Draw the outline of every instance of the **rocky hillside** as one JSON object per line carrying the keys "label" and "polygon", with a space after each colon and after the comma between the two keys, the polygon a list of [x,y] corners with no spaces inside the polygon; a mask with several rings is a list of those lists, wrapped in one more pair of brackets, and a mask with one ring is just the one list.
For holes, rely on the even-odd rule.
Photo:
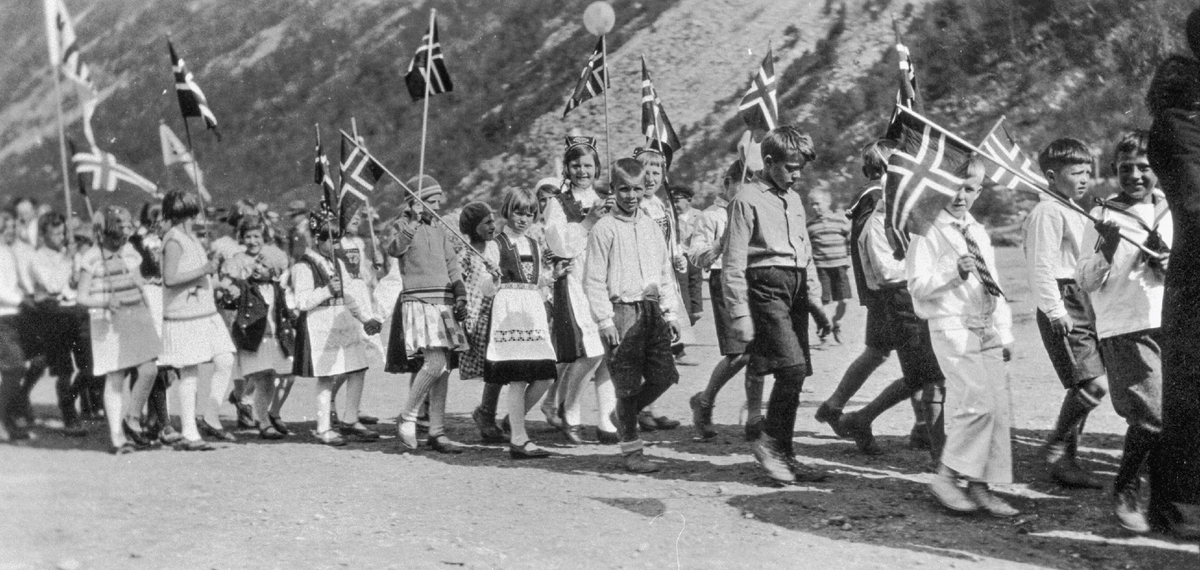
{"label": "rocky hillside", "polygon": [[[422,108],[405,93],[402,76],[426,24],[430,6],[439,9],[440,34],[456,91],[431,99],[427,170],[451,189],[452,199],[494,199],[502,189],[556,173],[562,136],[573,130],[603,135],[603,102],[593,99],[562,119],[564,103],[595,41],[580,24],[586,0],[463,0],[452,2],[353,0],[330,2],[287,0],[68,0],[87,60],[104,97],[94,123],[101,144],[135,169],[169,187],[186,183],[186,177],[162,167],[157,130],[161,120],[183,135],[165,46],[168,33],[190,66],[221,123],[222,142],[194,127],[192,135],[211,190],[220,202],[247,196],[276,203],[318,195],[310,183],[314,124],[322,126],[327,151],[336,162],[336,131],[355,118],[368,145],[402,178],[417,171]],[[1102,150],[1118,131],[1148,123],[1141,99],[1154,64],[1176,46],[1185,8],[1170,0],[1122,1],[858,0],[616,0],[617,25],[609,37],[612,88],[608,96],[612,156],[625,156],[640,143],[640,56],[645,56],[660,96],[684,143],[672,177],[704,194],[713,191],[743,129],[735,106],[769,42],[775,52],[783,120],[802,123],[816,138],[820,159],[808,172],[809,184],[830,183],[836,195],[851,196],[857,183],[856,149],[883,129],[897,85],[890,19],[899,19],[913,53],[930,114],[975,140],[1002,114],[1014,134],[1032,150],[1060,135],[1079,136]],[[3,194],[61,195],[53,83],[48,72],[40,1],[0,0],[0,37],[12,38],[6,56],[0,59],[0,163]],[[68,135],[82,142],[77,100],[67,93]],[[995,195],[996,220],[1013,214],[1016,197]],[[136,191],[122,190],[96,199],[138,202]],[[385,206],[401,197],[379,195]]]}

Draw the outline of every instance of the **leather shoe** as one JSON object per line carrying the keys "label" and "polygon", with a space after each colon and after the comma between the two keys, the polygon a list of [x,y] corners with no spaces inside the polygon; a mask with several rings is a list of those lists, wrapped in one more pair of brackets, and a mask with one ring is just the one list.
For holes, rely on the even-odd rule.
{"label": "leather shoe", "polygon": [[572,445],[580,445],[584,443],[581,436],[581,427],[564,423],[563,427],[560,430]]}
{"label": "leather shoe", "polygon": [[790,484],[795,482],[796,478],[787,461],[785,456],[778,448],[778,444],[769,436],[762,434],[753,447],[753,453],[756,459],[771,479],[779,483]]}
{"label": "leather shoe", "polygon": [[162,429],[159,435],[159,441],[164,445],[175,445],[184,439],[182,435],[171,426],[169,425]]}
{"label": "leather shoe", "polygon": [[438,453],[449,454],[462,454],[463,448],[445,435],[439,435],[429,438],[428,443],[429,447]]}
{"label": "leather shoe", "polygon": [[365,427],[360,423],[353,424],[344,424],[340,430],[342,434],[352,436],[359,441],[366,442],[371,442],[379,440],[380,434]]}
{"label": "leather shoe", "polygon": [[597,428],[597,442],[602,445],[614,445],[619,444],[620,441],[619,432],[610,432]]}
{"label": "leather shoe", "polygon": [[652,416],[657,429],[662,430],[672,430],[680,427],[681,423],[680,421],[669,418],[664,415]]}
{"label": "leather shoe", "polygon": [[968,485],[967,494],[970,500],[990,515],[999,518],[1010,518],[1019,515],[1020,511],[1010,505],[989,491],[987,484],[979,482],[970,482]]}
{"label": "leather shoe", "polygon": [[789,468],[795,477],[795,482],[800,483],[817,483],[825,481],[830,475],[825,472],[799,462],[794,456],[785,455],[785,460]]}
{"label": "leather shoe", "polygon": [[214,447],[204,440],[191,440],[181,439],[173,446],[175,450],[182,451],[210,451],[215,449]]}
{"label": "leather shoe", "polygon": [[133,425],[137,421],[127,417],[122,419],[122,428],[127,438],[135,445],[140,448],[150,447],[152,441],[148,439],[142,430],[140,425]]}
{"label": "leather shoe", "polygon": [[842,415],[838,422],[839,428],[849,434],[855,441],[856,447],[863,453],[867,455],[881,455],[885,452],[876,442],[871,428],[871,424],[864,421],[861,415],[856,412],[852,412],[847,414]]}
{"label": "leather shoe", "polygon": [[824,401],[817,409],[813,417],[819,422],[827,424],[836,431],[836,425],[842,414],[842,410],[834,408]]}
{"label": "leather shoe", "polygon": [[472,413],[472,418],[480,434],[483,443],[504,443],[508,441],[498,426],[496,425],[494,416],[488,416],[483,412],[481,408],[477,407]]}
{"label": "leather shoe", "polygon": [[122,455],[129,454],[135,452],[137,448],[134,443],[130,442],[126,442],[121,445],[112,449],[112,453],[115,455]]}
{"label": "leather shoe", "polygon": [[272,426],[268,426],[261,429],[260,434],[261,439],[268,440],[277,440],[285,438],[285,435],[281,433]]}
{"label": "leather shoe", "polygon": [[1097,477],[1081,468],[1073,457],[1066,455],[1049,464],[1049,472],[1052,479],[1060,485],[1066,487],[1100,489],[1104,488],[1104,483]]}
{"label": "leather shoe", "polygon": [[1137,487],[1126,487],[1128,488],[1115,490],[1113,498],[1113,513],[1119,525],[1126,530],[1135,534],[1147,534],[1151,529],[1147,517],[1139,505],[1139,495]]}
{"label": "leather shoe", "polygon": [[659,429],[657,421],[649,411],[643,411],[638,414],[637,419],[638,426],[641,431],[650,432]]}
{"label": "leather shoe", "polygon": [[701,440],[708,440],[716,437],[719,433],[713,428],[712,417],[713,406],[705,406],[702,400],[703,392],[698,392],[689,399],[689,403],[692,413],[693,426],[698,436]]}
{"label": "leather shoe", "polygon": [[253,409],[250,405],[237,401],[233,401],[236,411],[238,429],[254,429],[258,427],[258,423],[254,418],[254,413]]}
{"label": "leather shoe", "polygon": [[623,455],[623,464],[626,470],[635,473],[641,473],[641,474],[657,472],[660,468],[645,457],[642,449],[637,450]]}
{"label": "leather shoe", "polygon": [[366,425],[376,425],[379,421],[378,417],[362,414],[360,413],[358,416],[359,423]]}
{"label": "leather shoe", "polygon": [[203,418],[197,418],[197,427],[202,435],[228,442],[237,442],[237,437],[222,428],[217,428],[210,425]]}
{"label": "leather shoe", "polygon": [[531,441],[527,441],[522,446],[510,445],[509,451],[511,459],[520,460],[547,458],[551,456],[550,452],[534,445]]}
{"label": "leather shoe", "polygon": [[317,434],[316,435],[317,439],[322,443],[329,446],[337,447],[346,445],[346,441],[338,433],[331,429]]}
{"label": "leather shoe", "polygon": [[954,478],[941,474],[936,474],[929,484],[930,492],[942,506],[952,511],[960,513],[969,513],[977,511],[980,507],[958,486]]}
{"label": "leather shoe", "polygon": [[290,435],[291,431],[283,421],[279,415],[269,415],[268,418],[271,425],[275,430],[284,435]]}

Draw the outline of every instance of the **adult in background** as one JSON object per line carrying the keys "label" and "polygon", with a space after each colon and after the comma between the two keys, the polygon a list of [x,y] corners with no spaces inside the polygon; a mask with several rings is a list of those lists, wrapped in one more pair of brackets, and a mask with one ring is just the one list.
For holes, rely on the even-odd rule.
{"label": "adult in background", "polygon": [[[850,253],[850,238],[852,227],[851,221],[844,215],[833,211],[831,194],[825,190],[815,190],[808,193],[809,200],[815,217],[808,222],[807,229],[812,246],[815,267],[822,286],[822,306],[826,307],[831,303],[836,306],[831,322],[831,331],[836,342],[840,343],[840,320],[844,317],[847,307],[846,300],[852,298],[850,279],[848,273],[851,262]],[[821,335],[821,342],[825,343],[825,336]]]}
{"label": "adult in background", "polygon": [[1158,175],[1175,223],[1175,233],[1165,283],[1161,329],[1162,334],[1163,386],[1162,433],[1159,448],[1151,454],[1151,497],[1148,515],[1152,527],[1186,538],[1200,538],[1200,408],[1200,343],[1195,342],[1200,332],[1200,157],[1200,60],[1200,8],[1191,13],[1186,22],[1187,41],[1193,54],[1172,56],[1158,66],[1147,96],[1147,105],[1153,117],[1148,144],[1148,156],[1151,167]]}

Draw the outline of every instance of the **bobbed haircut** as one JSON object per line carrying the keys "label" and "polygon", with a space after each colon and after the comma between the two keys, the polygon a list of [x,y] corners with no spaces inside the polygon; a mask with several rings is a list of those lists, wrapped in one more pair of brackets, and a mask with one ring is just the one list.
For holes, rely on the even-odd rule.
{"label": "bobbed haircut", "polygon": [[769,157],[774,162],[785,162],[790,157],[800,157],[809,163],[817,158],[813,142],[810,136],[802,132],[796,127],[792,125],[782,125],[769,132],[761,143],[761,150],[764,160]]}
{"label": "bobbed haircut", "polygon": [[1057,171],[1068,166],[1084,164],[1093,165],[1093,158],[1087,144],[1077,139],[1069,137],[1063,137],[1052,142],[1038,154],[1038,164],[1043,173],[1052,170]]}
{"label": "bobbed haircut", "polygon": [[240,240],[247,232],[258,230],[265,232],[265,224],[260,216],[252,215],[244,215],[246,216],[241,216],[236,228],[236,234]]}
{"label": "bobbed haircut", "polygon": [[500,210],[500,217],[508,219],[515,213],[522,213],[532,215],[535,221],[540,217],[540,212],[537,191],[526,188],[509,188],[504,194]]}
{"label": "bobbed haircut", "polygon": [[633,158],[620,158],[612,166],[610,179],[614,184],[619,178],[626,180],[640,181],[644,174],[645,168],[641,161]]}
{"label": "bobbed haircut", "polygon": [[1113,156],[1114,163],[1123,156],[1143,156],[1147,155],[1148,137],[1149,134],[1147,130],[1137,129],[1122,134],[1114,147]]}
{"label": "bobbed haircut", "polygon": [[164,219],[169,222],[174,224],[197,216],[201,212],[200,201],[199,197],[195,193],[183,190],[174,190],[167,193],[163,198],[162,209]]}
{"label": "bobbed haircut", "polygon": [[891,139],[881,138],[864,145],[861,150],[861,156],[863,167],[866,171],[879,176],[886,172],[890,156],[897,148],[897,142]]}
{"label": "bobbed haircut", "polygon": [[40,217],[38,224],[39,235],[44,236],[51,230],[65,225],[66,221],[65,217],[61,213],[55,212],[50,212]]}
{"label": "bobbed haircut", "polygon": [[733,161],[726,170],[724,176],[724,180],[746,182],[753,180],[754,172],[748,169],[740,158]]}
{"label": "bobbed haircut", "polygon": [[108,205],[96,212],[93,218],[93,225],[95,232],[98,236],[109,237],[117,236],[120,228],[120,223],[124,221],[132,221],[130,212],[124,207],[113,205]]}
{"label": "bobbed haircut", "polygon": [[634,157],[645,167],[656,166],[662,169],[666,169],[666,160],[664,155],[655,150],[646,150],[639,153]]}
{"label": "bobbed haircut", "polygon": [[598,153],[595,148],[589,145],[576,145],[567,149],[564,153],[562,163],[562,167],[565,173],[567,167],[570,162],[580,157],[587,155],[591,156],[597,172],[600,172],[600,161]]}

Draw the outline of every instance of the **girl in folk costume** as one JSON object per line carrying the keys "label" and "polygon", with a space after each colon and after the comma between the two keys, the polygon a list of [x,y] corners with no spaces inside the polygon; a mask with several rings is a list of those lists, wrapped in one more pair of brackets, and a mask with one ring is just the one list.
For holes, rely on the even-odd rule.
{"label": "girl in folk costume", "polygon": [[344,376],[347,389],[345,423],[345,432],[363,441],[378,440],[378,434],[364,426],[358,419],[358,411],[369,361],[366,335],[378,334],[383,327],[363,297],[364,284],[349,275],[344,263],[334,255],[335,238],[331,227],[332,213],[320,211],[310,216],[309,226],[313,243],[293,267],[291,273],[295,307],[301,314],[296,322],[295,352],[292,371],[296,376],[317,379],[317,437],[322,443],[333,446],[345,445],[345,441],[333,428],[331,415],[333,387],[339,376]]}
{"label": "girl in folk costume", "polygon": [[450,369],[457,367],[457,353],[467,349],[467,341],[458,323],[467,317],[467,298],[460,265],[450,237],[434,219],[443,199],[441,187],[431,176],[408,180],[408,186],[419,189],[419,200],[411,196],[395,237],[385,248],[389,256],[398,257],[404,288],[394,310],[388,349],[386,370],[391,373],[416,372],[400,416],[398,430],[400,441],[410,449],[417,449],[417,418],[424,399],[429,396],[429,446],[440,453],[460,453],[462,449],[445,435],[444,419]]}
{"label": "girl in folk costume", "polygon": [[[156,375],[156,359],[164,348],[142,289],[144,283],[139,269],[142,259],[132,248],[126,247],[132,228],[130,213],[123,208],[108,205],[97,214],[94,222],[98,239],[98,247],[92,248],[82,257],[77,303],[89,308],[94,376],[105,376],[104,405],[114,452],[121,455],[132,451],[136,448],[125,436],[140,442],[143,436],[137,419],[146,403]],[[137,379],[127,400],[123,395],[125,379],[136,370]],[[200,441],[201,448],[207,445]]]}
{"label": "girl in folk costume", "polygon": [[294,333],[283,287],[288,261],[282,250],[265,248],[264,223],[256,214],[242,218],[238,225],[237,238],[246,251],[237,253],[226,263],[225,270],[240,291],[232,327],[233,339],[238,348],[237,359],[239,368],[253,394],[253,407],[261,437],[265,439],[281,439],[291,432],[278,415],[286,392],[276,387],[277,377],[282,386],[290,386],[293,365],[291,354],[294,348]]}
{"label": "girl in folk costume", "polygon": [[[367,216],[366,210],[358,210],[344,220],[341,234],[338,240],[339,248],[335,248],[335,255],[341,260],[353,281],[346,282],[359,302],[358,306],[365,311],[369,309],[372,317],[382,321],[372,292],[378,283],[375,272],[375,264],[370,260],[365,240],[359,235],[362,222]],[[384,363],[384,350],[380,337],[376,335],[365,335],[368,351],[370,367],[380,368]],[[340,376],[334,383],[331,408],[333,425],[339,425],[336,398],[346,379]],[[359,412],[357,421],[366,425],[378,424],[378,418]]]}
{"label": "girl in folk costume", "polygon": [[511,427],[510,454],[515,460],[546,457],[549,453],[533,444],[529,439],[525,428],[525,416],[546,391],[556,375],[556,355],[552,344],[546,308],[546,291],[555,278],[565,276],[565,265],[560,263],[554,272],[546,271],[542,264],[541,249],[535,240],[525,234],[538,217],[536,195],[528,189],[511,189],[505,195],[500,212],[507,222],[503,231],[496,239],[499,254],[500,286],[493,299],[486,341],[485,382],[489,385],[508,385],[509,422]]}
{"label": "girl in folk costume", "polygon": [[580,398],[583,386],[589,378],[594,377],[597,402],[599,412],[598,437],[601,443],[615,444],[620,440],[611,418],[616,406],[616,397],[607,368],[603,362],[605,351],[582,284],[582,274],[589,230],[615,205],[607,191],[602,199],[593,188],[599,169],[599,159],[593,137],[573,136],[568,138],[563,160],[563,173],[568,189],[548,201],[545,211],[545,235],[547,260],[557,278],[553,279],[551,321],[552,337],[562,381],[553,402],[549,396],[542,409],[553,425],[559,426],[573,443],[581,443],[580,431],[581,415]]}
{"label": "girl in folk costume", "polygon": [[205,418],[199,420],[199,425],[207,435],[228,441],[237,439],[222,429],[217,412],[231,381],[236,349],[215,304],[214,289],[209,277],[218,271],[219,260],[208,258],[205,248],[193,231],[201,213],[200,202],[197,194],[181,191],[171,191],[163,199],[163,216],[172,226],[163,238],[163,350],[159,364],[180,369],[180,412],[185,449],[201,450],[209,448],[203,441],[197,425],[196,408],[197,390],[202,364],[211,363],[210,390]]}
{"label": "girl in folk costume", "polygon": [[[634,158],[640,161],[644,168],[645,193],[640,209],[654,221],[662,231],[673,264],[677,275],[686,274],[687,263],[678,241],[679,230],[675,217],[667,204],[657,196],[658,189],[664,187],[665,174],[670,165],[665,156],[656,148],[643,148],[639,147],[634,150]],[[642,430],[649,431],[660,429],[676,429],[680,422],[655,413],[653,405],[649,409],[642,411],[639,417],[639,425]],[[694,341],[694,334],[687,319],[680,319],[678,323],[681,330],[680,338],[673,344],[672,348],[677,360],[683,359],[685,345]],[[677,279],[674,285],[679,306],[673,308],[676,315],[687,315],[686,302],[682,292],[687,288],[680,289]],[[687,365],[695,365],[686,361],[679,363]]]}
{"label": "girl in folk costume", "polygon": [[[470,248],[483,256],[473,254],[464,247],[458,254],[467,295],[467,316],[463,323],[470,347],[460,360],[460,377],[465,380],[484,378],[487,343],[491,311],[498,279],[500,254],[495,241],[496,225],[492,210],[484,202],[473,202],[465,205],[459,219],[459,231],[470,241]],[[480,432],[481,440],[486,443],[503,443],[509,440],[496,424],[495,418],[503,385],[499,383],[485,383],[480,404],[472,413],[472,418]]]}

